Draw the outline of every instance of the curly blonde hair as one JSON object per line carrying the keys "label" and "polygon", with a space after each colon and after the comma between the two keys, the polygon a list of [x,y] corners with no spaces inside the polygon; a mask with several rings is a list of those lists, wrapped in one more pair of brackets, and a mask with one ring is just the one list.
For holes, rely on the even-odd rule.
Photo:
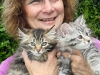
{"label": "curly blonde hair", "polygon": [[[25,0],[5,0],[3,4],[3,11],[2,16],[4,25],[5,25],[6,30],[11,36],[16,37],[17,33],[18,26],[19,27],[24,27],[28,28],[28,26],[29,26],[25,17],[26,14],[25,13],[24,7],[23,7]],[[64,22],[69,22],[73,20],[73,18],[75,11],[75,7],[77,6],[75,6],[78,1],[79,0],[63,0],[64,6]]]}

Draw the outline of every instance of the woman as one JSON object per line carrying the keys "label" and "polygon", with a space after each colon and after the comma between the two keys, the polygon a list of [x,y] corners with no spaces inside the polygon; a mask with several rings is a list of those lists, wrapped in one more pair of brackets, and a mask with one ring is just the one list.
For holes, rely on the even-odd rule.
{"label": "woman", "polygon": [[[75,11],[75,6],[78,1],[76,0],[5,0],[3,6],[4,6],[3,15],[3,19],[7,32],[15,38],[17,37],[17,31],[18,27],[33,28],[41,28],[46,29],[52,27],[54,24],[56,28],[56,29],[64,22],[69,22],[73,20],[73,18]],[[57,67],[58,62],[56,56],[57,54],[59,57],[60,53],[57,53],[56,49],[55,51],[54,49],[52,53],[51,51],[48,55],[48,59],[47,61],[42,63],[35,61],[35,60],[31,62],[27,57],[25,50],[22,54],[25,61],[25,63],[30,74],[31,75],[42,75],[40,74],[47,75],[57,75],[58,71],[58,65]],[[71,67],[72,67],[72,71],[74,74],[75,75],[94,75],[92,71],[87,63],[84,59],[80,51],[76,50],[75,51],[74,53],[73,51],[73,55],[71,55],[68,53],[63,53],[61,54],[67,58],[69,57],[70,60],[72,60]],[[12,56],[10,57],[4,61],[2,63],[0,66],[0,75],[6,75],[7,70],[9,69],[9,65],[12,61],[14,57],[15,56]],[[6,67],[7,69],[3,68]]]}

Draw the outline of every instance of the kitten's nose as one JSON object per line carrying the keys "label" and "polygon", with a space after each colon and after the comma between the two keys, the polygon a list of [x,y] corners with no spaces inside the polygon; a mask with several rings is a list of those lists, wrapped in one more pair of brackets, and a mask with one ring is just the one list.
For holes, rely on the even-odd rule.
{"label": "kitten's nose", "polygon": [[88,42],[90,42],[90,37],[86,37],[85,40]]}
{"label": "kitten's nose", "polygon": [[40,52],[41,48],[40,44],[39,46],[38,44],[36,47],[37,52]]}
{"label": "kitten's nose", "polygon": [[37,52],[40,52],[40,49],[37,49]]}
{"label": "kitten's nose", "polygon": [[86,40],[89,42],[90,42],[90,40]]}

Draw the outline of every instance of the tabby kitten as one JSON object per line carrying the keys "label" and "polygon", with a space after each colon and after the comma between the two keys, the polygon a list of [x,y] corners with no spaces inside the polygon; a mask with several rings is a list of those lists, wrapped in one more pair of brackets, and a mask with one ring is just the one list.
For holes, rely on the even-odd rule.
{"label": "tabby kitten", "polygon": [[[83,17],[83,15],[80,16],[73,22],[68,23],[70,24],[66,23],[62,24],[59,30],[58,31],[58,41],[59,39],[58,43],[57,47],[58,45],[58,50],[63,52],[66,51],[72,52],[72,50],[76,49],[81,50],[81,53],[82,51],[84,57],[87,61],[91,68],[94,72],[95,75],[100,75],[100,54],[97,49],[94,45],[92,41],[91,31],[87,26]],[[64,60],[66,59],[62,56],[59,58],[60,67],[59,65],[60,69],[60,74],[58,75],[74,75],[71,73],[71,69],[70,64],[71,63],[69,59]]]}
{"label": "tabby kitten", "polygon": [[11,62],[10,68],[7,75],[29,75],[29,74],[24,63],[24,61],[22,57],[22,53],[23,49],[26,50],[27,53],[30,60],[36,60],[42,62],[46,61],[48,57],[47,54],[50,50],[51,52],[55,47],[57,43],[55,35],[55,31],[53,26],[52,28],[48,29],[50,30],[36,29],[32,30],[34,29],[26,29],[24,28],[18,29],[20,40],[21,38],[20,44],[18,48],[15,53],[15,57],[12,63]]}

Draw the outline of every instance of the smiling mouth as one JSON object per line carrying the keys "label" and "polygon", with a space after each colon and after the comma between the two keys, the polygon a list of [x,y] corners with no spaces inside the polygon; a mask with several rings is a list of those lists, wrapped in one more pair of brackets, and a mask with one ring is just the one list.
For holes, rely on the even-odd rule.
{"label": "smiling mouth", "polygon": [[50,18],[38,19],[41,21],[46,22],[50,21],[54,21],[56,17],[52,17],[54,18]]}

